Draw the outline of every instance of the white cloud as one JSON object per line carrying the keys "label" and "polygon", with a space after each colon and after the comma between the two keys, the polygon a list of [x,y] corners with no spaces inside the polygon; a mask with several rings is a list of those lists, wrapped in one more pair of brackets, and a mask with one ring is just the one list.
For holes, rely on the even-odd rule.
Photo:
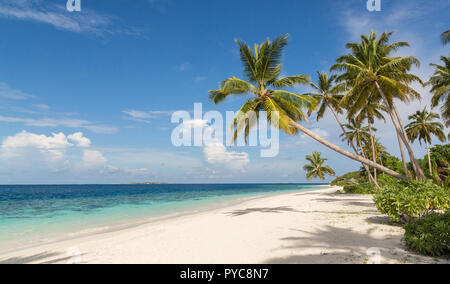
{"label": "white cloud", "polygon": [[[13,136],[8,137],[3,140],[0,147],[0,168],[6,169],[3,174],[12,175],[18,175],[18,178],[22,178],[24,173],[29,174],[34,174],[38,176],[48,176],[54,174],[64,174],[68,177],[81,177],[94,175],[98,178],[105,175],[113,177],[127,178],[143,178],[148,177],[151,173],[146,168],[130,169],[117,167],[110,164],[108,160],[100,150],[94,149],[85,149],[91,145],[91,140],[85,136],[80,132],[67,135],[63,133],[53,133],[49,135],[29,133],[25,130]],[[70,143],[71,140],[74,144]]]}
{"label": "white cloud", "polygon": [[84,150],[82,159],[86,166],[90,168],[93,167],[105,167],[108,160],[104,157],[102,153],[96,150]]}
{"label": "white cloud", "polygon": [[137,34],[138,31],[131,29],[122,29],[116,26],[113,21],[113,17],[98,13],[83,7],[82,13],[69,13],[66,9],[66,0],[57,5],[39,0],[3,0],[0,4],[0,17],[31,21],[48,24],[58,29],[79,33],[93,33],[101,35],[104,34],[123,33],[128,34]]}
{"label": "white cloud", "polygon": [[153,111],[133,110],[125,110],[121,112],[127,115],[123,118],[125,119],[134,121],[139,122],[147,123],[151,123],[151,120],[172,115],[175,111]]}
{"label": "white cloud", "polygon": [[88,121],[84,120],[63,118],[62,119],[58,119],[44,118],[40,119],[26,118],[21,118],[5,116],[0,116],[0,122],[18,123],[22,123],[28,126],[41,127],[57,127],[59,126],[71,128],[81,128],[90,130],[96,133],[108,134],[117,132],[119,130],[114,127],[99,125],[95,125]]}
{"label": "white cloud", "polygon": [[68,141],[66,136],[62,133],[57,133],[59,134],[52,133],[52,136],[39,135],[30,133],[26,131],[22,131],[22,132],[14,136],[7,137],[2,144],[2,148],[15,148],[32,147],[40,149],[64,149],[72,145]]}
{"label": "white cloud", "polygon": [[220,166],[224,166],[229,169],[243,172],[245,171],[245,167],[250,162],[248,153],[243,152],[239,152],[227,151],[226,147],[222,143],[218,142],[216,143],[210,143],[203,149],[205,157],[206,162],[213,165]]}
{"label": "white cloud", "polygon": [[91,144],[91,140],[88,138],[84,137],[84,136],[82,132],[78,132],[68,136],[68,139],[77,144],[77,146],[82,147],[88,148]]}
{"label": "white cloud", "polygon": [[0,82],[0,97],[2,97],[8,99],[18,100],[22,100],[30,98],[33,98],[33,96],[25,93],[19,90],[14,89],[7,84],[2,82]]}

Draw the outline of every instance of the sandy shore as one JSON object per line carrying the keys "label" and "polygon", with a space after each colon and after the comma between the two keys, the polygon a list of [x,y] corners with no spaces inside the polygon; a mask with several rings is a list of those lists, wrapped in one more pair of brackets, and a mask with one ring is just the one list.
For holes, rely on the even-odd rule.
{"label": "sandy shore", "polygon": [[256,263],[364,263],[376,261],[377,257],[367,257],[367,249],[376,247],[380,252],[379,260],[383,263],[449,263],[448,260],[419,256],[407,251],[401,241],[404,232],[401,227],[389,225],[389,220],[377,212],[371,196],[336,194],[337,188],[327,188],[322,190],[283,194],[252,200],[225,208],[153,222],[117,231],[93,235],[31,248],[0,255],[0,263],[168,263],[237,263],[241,264]]}

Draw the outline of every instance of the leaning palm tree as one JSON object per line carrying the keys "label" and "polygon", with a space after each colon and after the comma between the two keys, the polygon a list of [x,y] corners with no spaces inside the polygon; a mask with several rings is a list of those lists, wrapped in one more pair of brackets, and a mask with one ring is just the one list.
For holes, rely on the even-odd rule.
{"label": "leaning palm tree", "polygon": [[251,128],[255,125],[248,123],[248,118],[256,112],[257,119],[260,119],[259,114],[264,111],[265,118],[272,123],[272,114],[278,118],[274,126],[291,135],[295,134],[300,131],[333,150],[354,160],[376,168],[394,177],[401,179],[407,179],[403,175],[343,149],[324,139],[300,124],[303,121],[307,121],[307,116],[305,112],[317,108],[317,101],[309,96],[297,94],[284,89],[300,84],[309,84],[309,77],[305,75],[299,75],[280,78],[282,71],[281,58],[283,50],[287,43],[288,35],[276,38],[272,43],[269,39],[263,43],[254,47],[253,51],[248,45],[241,41],[236,41],[240,49],[240,57],[244,67],[245,80],[232,77],[222,82],[219,90],[210,90],[210,97],[214,103],[218,104],[230,96],[237,95],[252,95],[241,108],[234,120],[232,127],[236,136],[238,132],[244,130],[244,136],[247,137]]}
{"label": "leaning palm tree", "polygon": [[[315,92],[304,94],[315,98],[319,103],[319,107],[317,113],[317,121],[322,119],[327,109],[331,110],[334,117],[341,129],[344,134],[346,131],[340,120],[339,114],[342,114],[342,108],[339,104],[342,97],[341,93],[346,90],[345,84],[335,84],[336,75],[328,76],[328,74],[324,72],[317,72],[318,76],[318,81],[317,85],[311,82],[310,84]],[[368,166],[364,164],[362,164],[366,171],[370,180],[374,182],[378,189],[378,185],[375,178],[372,175]],[[348,141],[355,154],[358,154],[358,152],[353,142],[354,141]],[[311,112],[307,114],[311,116]]]}
{"label": "leaning palm tree", "polygon": [[447,32],[442,33],[441,38],[441,42],[442,40],[443,44],[446,44],[450,42],[450,30],[445,31]]}
{"label": "leaning palm tree", "polygon": [[432,86],[431,92],[433,93],[432,102],[432,108],[436,107],[443,103],[441,107],[441,113],[447,127],[450,126],[450,57],[446,57],[442,56],[441,59],[444,63],[444,65],[431,64],[431,66],[435,67],[435,71],[433,75],[430,79],[426,84]]}
{"label": "leaning palm tree", "polygon": [[444,127],[440,122],[433,121],[436,119],[440,119],[440,116],[434,112],[429,113],[425,107],[422,111],[418,111],[414,114],[408,117],[412,122],[406,126],[407,132],[410,139],[413,143],[417,138],[420,143],[425,140],[428,158],[428,163],[430,176],[433,176],[431,159],[430,152],[430,144],[432,139],[432,135],[436,136],[441,142],[446,142],[446,137],[443,131]]}
{"label": "leaning palm tree", "polygon": [[345,104],[349,101],[353,101],[354,106],[363,109],[372,96],[378,96],[386,107],[397,132],[406,147],[416,175],[420,179],[426,179],[423,173],[411,147],[396,105],[393,99],[399,99],[404,102],[409,102],[410,100],[420,98],[420,94],[413,90],[409,85],[414,82],[418,82],[422,84],[420,78],[408,72],[413,65],[419,66],[419,61],[415,58],[411,56],[405,57],[392,57],[391,53],[399,49],[400,47],[409,46],[408,42],[403,42],[389,43],[392,33],[383,33],[379,39],[373,30],[369,36],[361,35],[361,43],[349,43],[345,46],[350,49],[353,53],[339,57],[336,64],[332,66],[331,71],[340,71],[344,72],[338,78],[339,81],[344,81],[351,87],[344,97],[342,102]]}
{"label": "leaning palm tree", "polygon": [[321,153],[317,152],[314,152],[310,155],[306,155],[306,160],[310,162],[311,163],[304,165],[303,169],[307,172],[306,177],[310,182],[313,178],[320,178],[322,181],[325,180],[325,174],[327,174],[331,176],[335,176],[336,175],[334,170],[330,167],[323,164],[329,159],[323,158],[321,157]]}

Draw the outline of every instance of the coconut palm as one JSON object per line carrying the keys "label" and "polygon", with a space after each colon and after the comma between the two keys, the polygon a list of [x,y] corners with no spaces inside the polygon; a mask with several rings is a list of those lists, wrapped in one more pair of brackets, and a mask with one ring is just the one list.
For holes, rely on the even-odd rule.
{"label": "coconut palm", "polygon": [[373,30],[369,36],[361,35],[361,43],[349,43],[345,46],[350,49],[353,53],[339,57],[336,64],[332,66],[331,71],[342,71],[343,73],[338,77],[338,81],[345,81],[350,87],[349,91],[344,95],[342,102],[344,104],[352,101],[354,107],[363,109],[372,96],[378,96],[387,109],[395,128],[407,150],[415,171],[416,175],[419,179],[424,179],[425,177],[409,143],[408,138],[398,111],[393,99],[398,99],[404,102],[409,102],[410,100],[420,98],[420,94],[413,90],[409,85],[414,82],[418,82],[422,84],[420,78],[408,72],[413,65],[419,66],[419,61],[415,58],[411,56],[405,57],[392,57],[391,53],[405,46],[409,46],[408,42],[403,42],[389,43],[392,33],[384,33],[378,38]]}
{"label": "coconut palm", "polygon": [[363,145],[365,144],[369,144],[368,141],[370,141],[370,135],[369,128],[368,126],[364,126],[362,125],[362,121],[356,119],[352,119],[348,124],[344,124],[344,126],[347,130],[342,134],[339,136],[343,138],[343,141],[347,141],[349,143],[353,142],[357,145],[363,156],[363,157],[367,157],[364,151],[363,150]]}
{"label": "coconut palm", "polygon": [[[335,84],[336,75],[328,76],[328,74],[324,72],[317,72],[318,76],[318,83],[317,85],[311,82],[310,85],[314,88],[315,92],[308,93],[304,95],[311,96],[318,100],[320,106],[319,107],[317,113],[317,121],[319,121],[324,115],[327,109],[331,110],[332,113],[343,133],[345,133],[345,128],[341,122],[338,114],[342,114],[342,109],[339,105],[342,98],[341,93],[346,90],[345,84]],[[376,187],[378,187],[376,180],[372,175],[368,166],[364,164],[362,164],[366,171],[369,177],[369,179],[375,183]],[[352,148],[357,155],[359,153],[354,145],[353,141],[349,141],[349,144]],[[307,114],[310,115],[311,113]]]}
{"label": "coconut palm", "polygon": [[[376,168],[399,179],[407,179],[403,175],[343,149],[322,138],[299,123],[307,120],[305,111],[317,108],[317,101],[310,96],[297,94],[284,89],[297,85],[310,83],[309,77],[305,75],[298,75],[280,78],[282,70],[281,60],[282,52],[287,43],[288,35],[276,38],[273,42],[268,39],[263,43],[254,47],[253,51],[248,45],[241,41],[236,41],[240,49],[240,57],[244,67],[245,80],[232,77],[222,82],[219,90],[210,90],[210,97],[214,103],[218,104],[230,96],[238,95],[252,95],[241,108],[233,122],[234,138],[243,130],[246,138],[251,128],[256,122],[248,123],[248,119],[256,112],[256,118],[260,120],[260,111],[265,111],[264,116],[276,127],[291,135],[295,134],[300,131],[333,150],[352,159]],[[272,121],[272,114],[279,119]]]}
{"label": "coconut palm", "polygon": [[425,140],[427,150],[429,171],[431,177],[433,175],[432,170],[431,158],[430,153],[430,144],[432,140],[432,135],[436,136],[441,142],[446,142],[446,137],[443,131],[444,127],[440,122],[433,121],[436,119],[440,119],[440,116],[434,112],[429,113],[425,107],[422,111],[418,111],[414,114],[408,117],[412,122],[406,126],[407,132],[410,139],[413,143],[417,138],[421,144]]}
{"label": "coconut palm", "polygon": [[442,40],[443,44],[446,44],[450,42],[450,30],[445,31],[447,32],[442,33],[441,38],[441,42]]}
{"label": "coconut palm", "polygon": [[427,84],[432,86],[431,92],[433,93],[432,102],[432,108],[436,107],[443,103],[441,107],[441,113],[447,127],[450,126],[450,57],[446,57],[442,56],[441,59],[444,63],[444,65],[431,64],[431,66],[435,67],[435,71],[433,75]]}
{"label": "coconut palm", "polygon": [[[374,131],[373,124],[375,123],[375,119],[386,121],[382,112],[386,112],[387,111],[386,107],[378,102],[369,101],[356,117],[356,121],[357,120],[361,122],[367,119],[370,138],[370,142],[372,150],[372,160],[376,163],[375,146]],[[375,182],[377,179],[377,171],[378,170],[374,169],[374,176]],[[349,118],[352,117],[351,112],[352,111],[348,111]]]}
{"label": "coconut palm", "polygon": [[314,152],[310,155],[306,155],[306,160],[310,162],[310,163],[305,165],[303,168],[307,173],[306,178],[310,181],[314,178],[320,178],[321,180],[325,180],[325,175],[335,176],[335,171],[330,167],[323,164],[329,159],[323,158],[321,157],[321,153],[317,152]]}

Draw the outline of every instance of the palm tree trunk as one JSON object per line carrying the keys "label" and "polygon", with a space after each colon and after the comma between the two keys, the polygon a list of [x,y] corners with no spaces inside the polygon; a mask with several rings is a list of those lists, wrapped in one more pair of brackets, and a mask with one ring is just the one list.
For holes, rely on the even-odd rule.
{"label": "palm tree trunk", "polygon": [[405,156],[403,146],[402,141],[400,137],[400,135],[397,131],[397,137],[399,145],[400,152],[402,160],[403,167],[405,175],[408,176],[409,176],[409,172]]}
{"label": "palm tree trunk", "polygon": [[[399,123],[400,127],[403,137],[405,137],[406,141],[408,141],[408,147],[409,145],[409,138],[407,134],[406,130],[403,123],[399,112],[397,107],[393,102],[393,109]],[[417,160],[414,155],[415,164],[412,160],[411,162],[415,172],[419,172],[426,178]],[[417,174],[416,175],[417,177]]]}
{"label": "palm tree trunk", "polygon": [[418,163],[415,157],[411,147],[410,147],[408,139],[401,130],[399,124],[400,118],[396,116],[394,112],[378,82],[376,80],[375,82],[376,88],[377,88],[387,108],[395,127],[398,134],[399,132],[400,136],[400,137],[407,149],[411,161],[413,165],[415,165],[414,169],[417,177],[421,180],[425,179],[425,176]]}
{"label": "palm tree trunk", "polygon": [[[345,129],[341,122],[337,113],[333,106],[327,101],[326,102],[328,106],[331,110],[336,120],[344,134],[345,136]],[[374,182],[376,188],[379,188],[379,186],[376,180],[377,179],[373,177],[368,166],[363,163],[362,164],[366,171],[368,175],[370,181]],[[347,139],[353,150],[354,150],[355,154],[358,154],[358,152],[356,148],[351,140]]]}
{"label": "palm tree trunk", "polygon": [[333,150],[349,158],[372,167],[376,168],[381,171],[389,175],[402,180],[407,180],[408,178],[396,172],[371,161],[362,157],[358,155],[352,154],[352,153],[341,148],[327,141],[301,125],[291,120],[290,125],[293,127],[301,131],[315,140]]}
{"label": "palm tree trunk", "polygon": [[433,177],[432,167],[431,158],[430,151],[429,142],[427,137],[425,137],[427,151],[428,159],[429,169],[430,177]]}
{"label": "palm tree trunk", "polygon": [[[368,121],[368,125],[370,133],[371,144],[372,150],[372,159],[375,164],[376,162],[376,154],[375,149],[374,138],[372,128],[372,126],[369,118]],[[377,171],[378,170],[374,169],[374,179],[377,180]]]}

